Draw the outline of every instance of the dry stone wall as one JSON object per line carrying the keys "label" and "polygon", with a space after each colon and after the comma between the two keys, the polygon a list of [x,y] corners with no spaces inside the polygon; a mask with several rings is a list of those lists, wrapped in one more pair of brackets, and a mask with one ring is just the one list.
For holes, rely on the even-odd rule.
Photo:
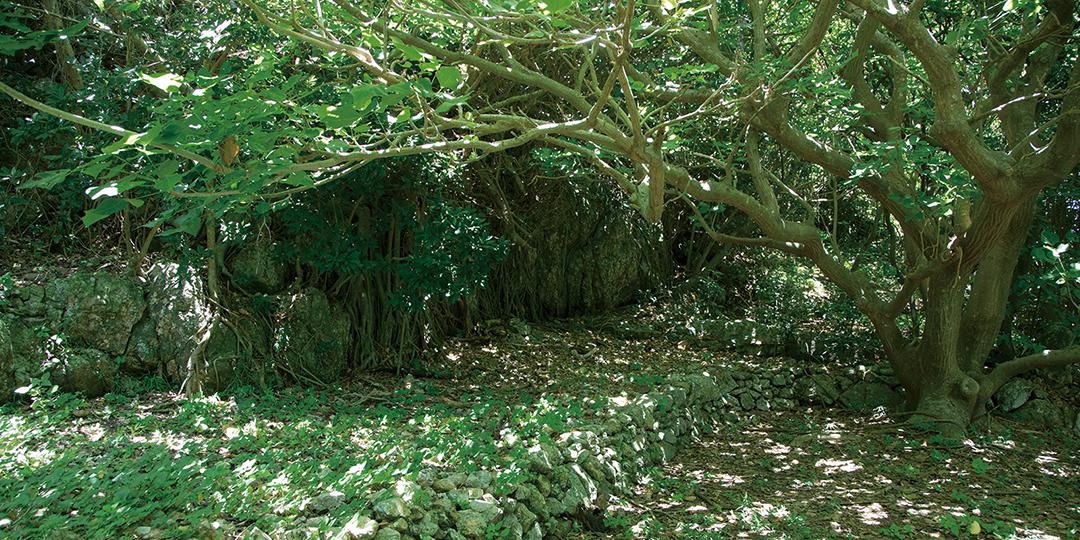
{"label": "dry stone wall", "polygon": [[[368,496],[371,511],[354,515],[334,538],[388,540],[404,539],[467,540],[493,538],[517,540],[579,537],[581,529],[601,524],[596,521],[614,497],[629,495],[645,470],[672,459],[683,445],[697,433],[750,412],[833,404],[864,408],[895,405],[902,398],[894,389],[894,381],[887,370],[834,374],[821,367],[810,367],[778,360],[769,364],[744,364],[721,372],[671,376],[646,394],[608,398],[608,405],[597,417],[528,448],[526,461],[516,465],[529,472],[528,478],[509,489],[496,484],[495,473],[424,470],[416,480],[400,480],[393,485]],[[315,498],[307,508],[311,517],[288,534],[295,538],[315,537],[330,519],[323,514],[348,502],[342,492],[330,492]],[[254,538],[272,538],[253,528],[247,533]]]}

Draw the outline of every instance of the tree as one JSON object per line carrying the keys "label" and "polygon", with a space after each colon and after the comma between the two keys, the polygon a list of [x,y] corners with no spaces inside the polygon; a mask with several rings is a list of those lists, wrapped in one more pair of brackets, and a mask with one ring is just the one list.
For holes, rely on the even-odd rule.
{"label": "tree", "polygon": [[[160,74],[146,80],[171,93],[146,131],[132,132],[52,109],[1,84],[0,90],[38,109],[124,137],[122,142],[146,153],[172,153],[188,160],[182,182],[156,183],[158,195],[196,207],[270,201],[327,184],[371,160],[439,152],[464,160],[523,146],[554,148],[560,158],[591,165],[617,182],[646,218],[657,223],[667,202],[684,200],[715,242],[775,249],[810,262],[849,297],[872,324],[908,396],[914,420],[957,431],[982,414],[989,398],[1008,379],[1029,370],[1080,362],[1080,346],[1042,351],[986,367],[1003,322],[1013,275],[1043,190],[1076,179],[1080,150],[1080,73],[1076,6],[1070,0],[1006,0],[1005,5],[944,0],[823,0],[811,2],[662,0],[504,0],[314,1],[284,15],[284,4],[241,0],[260,25],[289,40],[245,67],[246,91],[214,96],[206,90],[221,81],[208,76]],[[840,200],[871,204],[884,214],[888,235],[901,239],[902,258],[888,279],[860,268],[857,252],[845,254],[837,225]],[[711,228],[700,205],[725,205],[748,217],[760,234],[737,237]],[[236,165],[209,158],[220,132],[249,142]],[[314,64],[334,79],[305,77],[299,66]],[[276,93],[254,91],[276,69]],[[136,178],[127,189],[147,187]]]}

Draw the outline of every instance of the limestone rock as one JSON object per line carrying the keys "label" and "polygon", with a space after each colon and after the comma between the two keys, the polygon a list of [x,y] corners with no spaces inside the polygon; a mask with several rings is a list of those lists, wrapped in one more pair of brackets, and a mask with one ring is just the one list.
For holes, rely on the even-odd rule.
{"label": "limestone rock", "polygon": [[75,343],[94,348],[115,356],[123,356],[127,351],[127,347],[133,328],[141,320],[146,309],[146,301],[140,285],[132,279],[102,272],[77,272],[69,277],[50,283],[47,292],[48,299],[63,307],[63,313],[55,318],[64,334]]}
{"label": "limestone rock", "polygon": [[1033,399],[1017,409],[1006,414],[1006,416],[1014,420],[1050,429],[1059,429],[1067,426],[1067,419],[1062,409],[1050,401],[1042,399]]}
{"label": "limestone rock", "polygon": [[8,322],[4,319],[0,317],[0,404],[8,402],[13,398],[16,387],[17,389],[15,375],[15,361],[10,328]]}
{"label": "limestone rock", "polygon": [[384,520],[392,520],[398,518],[407,517],[409,514],[409,509],[403,498],[396,497],[388,497],[380,500],[374,504],[373,509],[377,517]]}
{"label": "limestone rock", "polygon": [[49,368],[50,380],[63,390],[69,392],[81,392],[88,398],[99,397],[111,391],[114,385],[118,369],[116,360],[100,350],[85,348],[67,348],[53,360]]}
{"label": "limestone rock", "polygon": [[1005,383],[997,392],[994,396],[994,400],[998,408],[1002,412],[1010,412],[1018,409],[1029,401],[1035,390],[1035,384],[1029,380],[1021,378],[1014,378]]}
{"label": "limestone rock", "polygon": [[345,526],[334,536],[334,540],[366,540],[373,539],[376,535],[379,528],[379,523],[367,516],[360,514],[355,514]]}
{"label": "limestone rock", "polygon": [[530,469],[541,474],[547,474],[551,472],[554,467],[562,463],[563,459],[559,450],[545,443],[540,443],[528,449],[528,458]]}
{"label": "limestone rock", "polygon": [[[14,389],[29,385],[32,378],[41,376],[52,362],[46,352],[45,347],[46,341],[51,336],[42,336],[35,328],[18,319],[0,317],[0,323],[6,326],[9,346],[11,353],[11,362],[8,367],[13,377]],[[0,361],[0,382],[5,371]]]}
{"label": "limestone rock", "polygon": [[453,518],[456,530],[466,538],[480,539],[484,537],[488,522],[483,515],[478,512],[471,510],[465,510],[454,513]]}
{"label": "limestone rock", "polygon": [[275,247],[272,241],[267,238],[260,238],[246,243],[229,259],[228,266],[230,270],[232,283],[248,292],[255,293],[272,294],[280,292],[285,288],[286,267],[283,261],[277,258],[274,253]]}
{"label": "limestone rock", "polygon": [[320,495],[314,498],[309,505],[309,509],[316,513],[327,513],[341,506],[345,501],[345,495],[338,491],[332,491]]}
{"label": "limestone rock", "polygon": [[384,528],[379,530],[377,534],[374,536],[374,540],[401,540],[402,536],[400,532],[392,528]]}
{"label": "limestone rock", "polygon": [[840,397],[841,392],[835,380],[826,374],[820,373],[798,379],[796,382],[796,394],[799,399],[805,402],[816,403],[822,403],[828,405],[835,403]]}
{"label": "limestone rock", "polygon": [[725,348],[742,352],[765,355],[774,355],[783,352],[786,340],[782,331],[774,326],[750,319],[718,319],[706,321],[702,324],[703,337],[708,340],[715,341]]}
{"label": "limestone rock", "polygon": [[181,379],[190,355],[197,345],[200,331],[208,325],[212,316],[206,297],[205,283],[197,269],[185,267],[173,263],[154,264],[146,273],[147,315],[135,328],[125,367],[129,371],[145,373],[157,370],[176,380]]}
{"label": "limestone rock", "polygon": [[436,492],[443,493],[449,492],[455,490],[457,487],[454,482],[449,479],[445,478],[440,478],[432,482],[432,487]]}
{"label": "limestone rock", "polygon": [[433,537],[441,530],[438,523],[437,519],[432,516],[431,513],[425,513],[421,519],[410,527],[411,532],[422,538],[425,537]]}
{"label": "limestone rock", "polygon": [[840,395],[839,400],[846,407],[850,409],[868,411],[879,407],[892,408],[901,405],[904,401],[901,395],[886,384],[874,382],[862,381],[851,386]]}
{"label": "limestone rock", "polygon": [[342,310],[332,306],[324,293],[318,289],[308,288],[291,297],[286,307],[282,310],[284,317],[275,333],[274,344],[276,356],[282,360],[287,370],[299,378],[314,378],[325,382],[336,381],[347,367],[350,336],[350,324],[347,314]]}

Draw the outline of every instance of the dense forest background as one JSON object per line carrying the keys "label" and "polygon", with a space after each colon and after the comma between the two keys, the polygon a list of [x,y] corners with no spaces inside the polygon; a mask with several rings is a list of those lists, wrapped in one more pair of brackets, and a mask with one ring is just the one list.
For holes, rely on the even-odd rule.
{"label": "dense forest background", "polygon": [[[573,392],[596,376],[617,384],[627,366],[652,365],[625,380],[656,382],[726,354],[796,370],[731,376],[738,410],[792,409],[799,402],[892,410],[899,425],[957,438],[1002,413],[1052,432],[1080,429],[1076,389],[1080,344],[1080,10],[1069,0],[879,2],[875,0],[765,1],[619,0],[347,1],[0,0],[0,402],[15,408],[55,402],[58,390],[122,401],[151,390],[191,396],[311,391],[358,397],[343,389],[384,376],[401,384],[468,377],[472,346],[510,370],[522,357],[495,359],[499,346],[555,370],[549,386]],[[689,360],[621,358],[613,343]],[[540,333],[583,332],[546,347]],[[378,522],[414,519],[374,506]],[[576,502],[557,511],[589,525]],[[424,537],[410,525],[382,528]],[[532,530],[519,515],[517,538]],[[562,346],[568,356],[541,360]],[[482,389],[507,384],[483,378]]]}

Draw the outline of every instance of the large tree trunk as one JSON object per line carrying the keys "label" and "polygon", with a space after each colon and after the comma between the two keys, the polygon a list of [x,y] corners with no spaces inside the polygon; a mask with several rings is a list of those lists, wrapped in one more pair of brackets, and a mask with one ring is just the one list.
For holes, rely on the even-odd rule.
{"label": "large tree trunk", "polygon": [[928,280],[926,301],[923,308],[925,320],[921,339],[917,345],[894,358],[893,362],[908,395],[908,402],[913,408],[912,422],[930,424],[943,431],[954,433],[963,431],[973,417],[979,386],[977,381],[963,369],[960,355],[961,325],[967,280],[947,272],[941,272]]}
{"label": "large tree trunk", "polygon": [[1035,201],[1033,196],[1000,210],[1010,215],[1008,226],[1000,228],[992,244],[972,273],[964,272],[962,260],[941,268],[927,279],[925,300],[922,307],[924,321],[919,341],[913,346],[889,355],[901,382],[907,391],[912,423],[929,425],[946,433],[959,434],[975,419],[985,414],[985,404],[1001,384],[998,377],[988,378],[984,370],[986,361],[1000,331],[1017,262],[1032,221]]}

